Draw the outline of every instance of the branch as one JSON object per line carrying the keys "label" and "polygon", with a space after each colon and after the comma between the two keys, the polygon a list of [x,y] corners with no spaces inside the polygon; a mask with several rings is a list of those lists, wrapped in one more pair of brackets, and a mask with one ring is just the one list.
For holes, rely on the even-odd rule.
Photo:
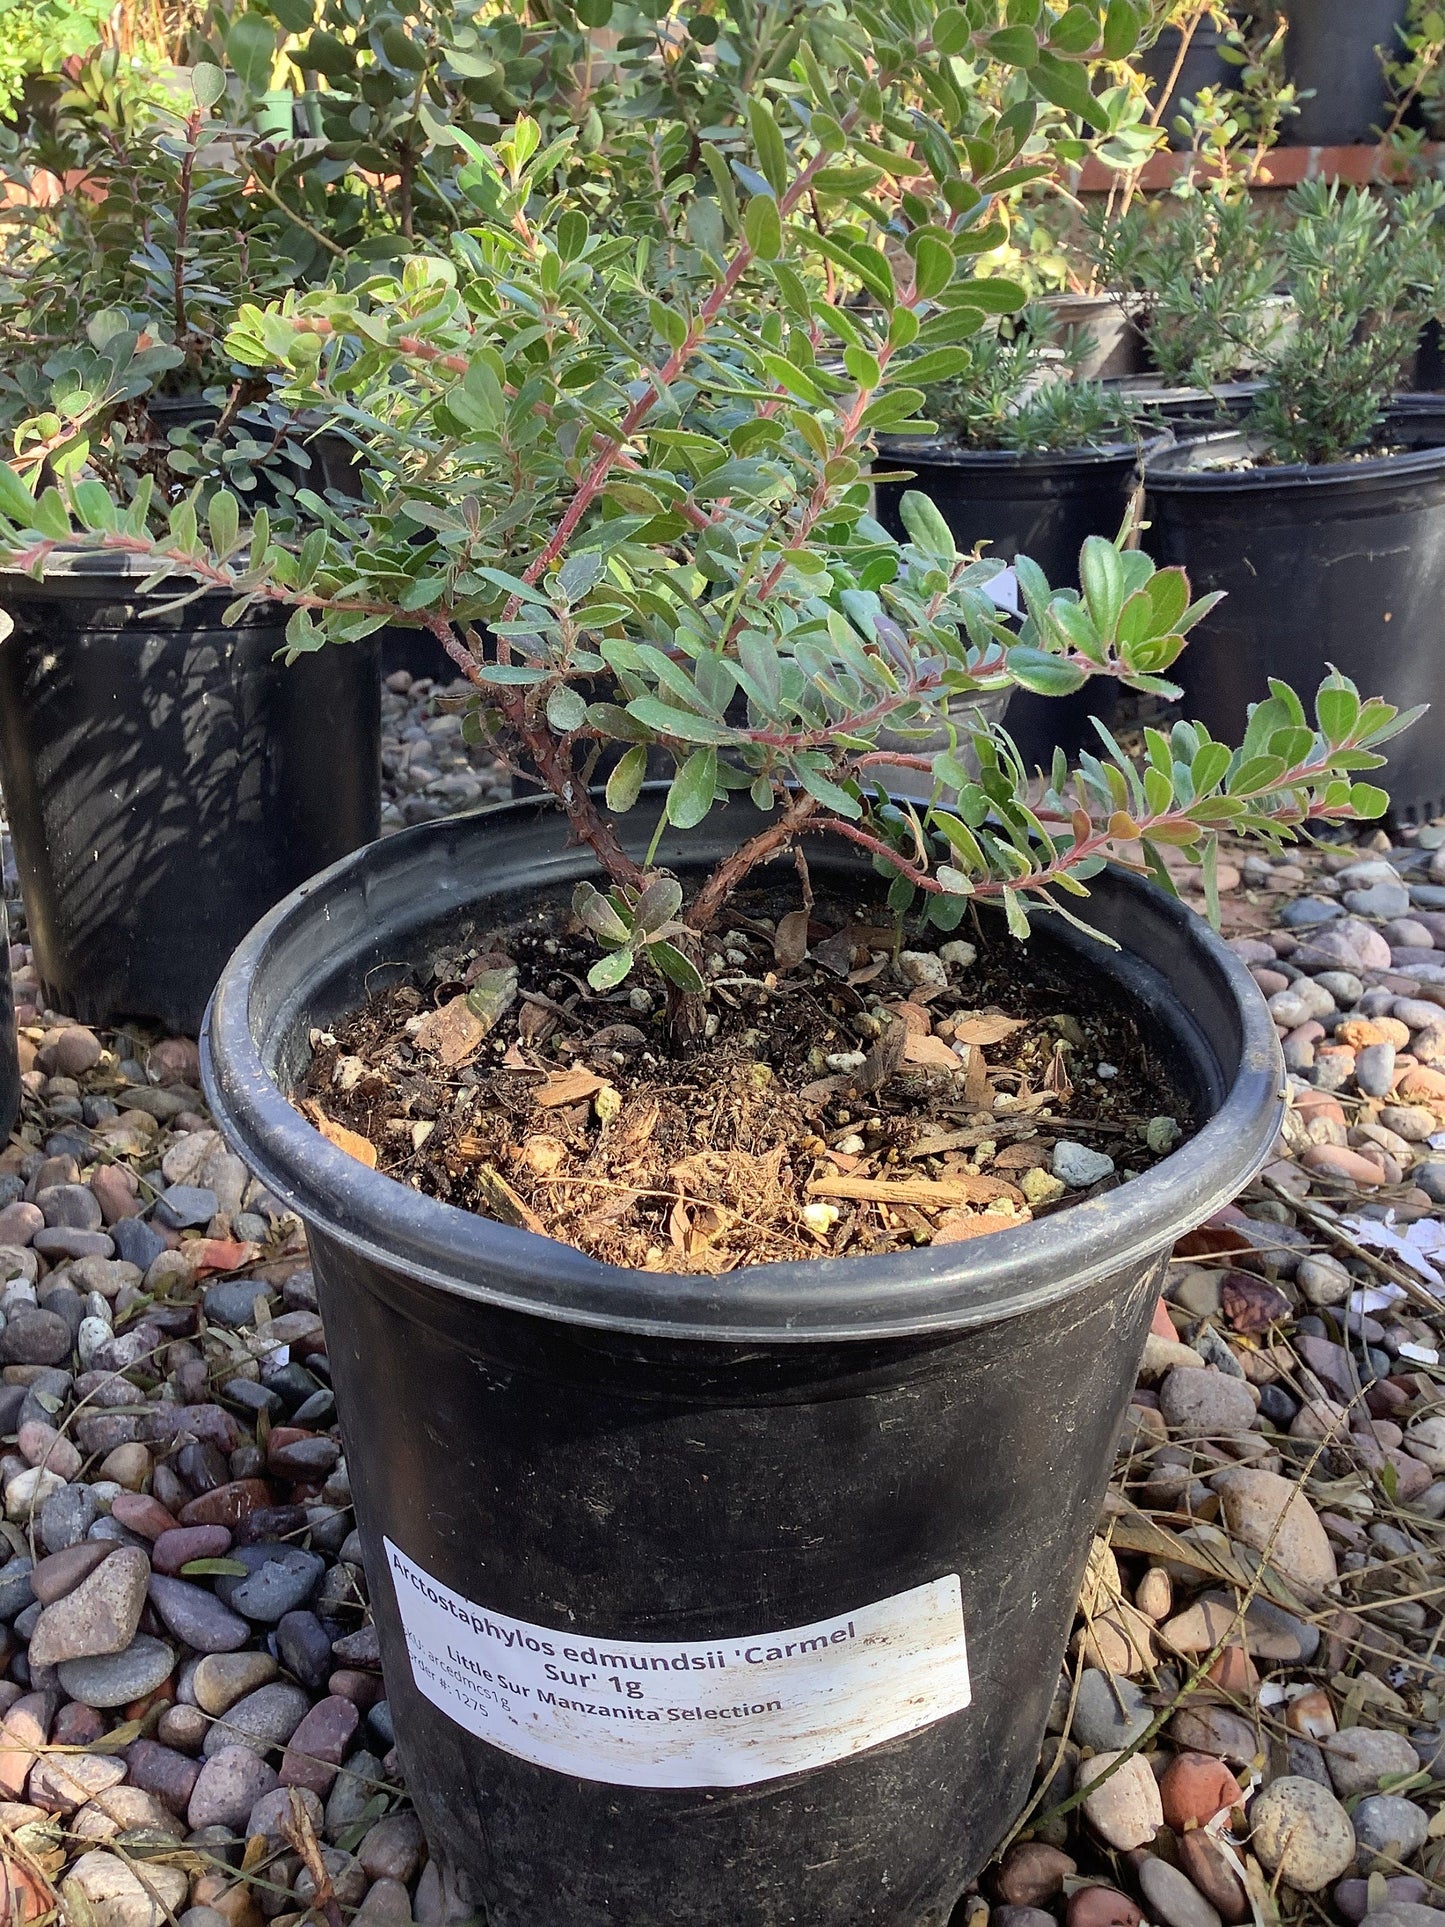
{"label": "branch", "polygon": [[[660,369],[648,371],[647,386],[628,408],[607,446],[594,458],[550,540],[523,573],[523,580],[531,587],[562,554],[576,529],[601,491],[615,462],[662,396],[680,376],[718,315],[723,311],[755,257],[752,246],[744,239],[723,275],[690,324],[683,342],[673,351]],[[825,164],[828,157],[822,151],[807,162],[779,202],[779,215],[786,218],[807,194],[814,176]],[[521,600],[515,597],[508,604],[504,619],[511,621]],[[858,115],[855,109],[844,126],[851,125]]]}

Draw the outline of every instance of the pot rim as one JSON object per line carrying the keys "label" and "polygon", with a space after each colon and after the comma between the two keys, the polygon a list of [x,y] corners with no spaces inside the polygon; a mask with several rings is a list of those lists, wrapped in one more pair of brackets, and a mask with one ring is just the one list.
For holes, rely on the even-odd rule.
{"label": "pot rim", "polygon": [[[1140,892],[1219,981],[1239,1021],[1239,1059],[1218,1109],[1185,1145],[1140,1177],[1048,1218],[974,1240],[865,1258],[843,1257],[747,1267],[718,1276],[634,1271],[602,1263],[567,1245],[441,1202],[381,1174],[331,1144],[293,1107],[271,1075],[250,1023],[252,989],[288,930],[332,921],[329,899],[353,882],[366,899],[366,871],[382,856],[390,869],[422,873],[408,857],[433,839],[552,813],[548,799],[524,799],[401,831],[342,859],[289,895],[255,926],[232,955],[213,994],[199,1038],[203,1088],[214,1117],[272,1193],[367,1262],[462,1299],[565,1323],[657,1338],[724,1343],[808,1343],[922,1336],[992,1323],[1083,1290],[1092,1282],[1161,1253],[1181,1234],[1231,1201],[1268,1158],[1283,1116],[1285,1088],[1277,1034],[1264,1000],[1244,966],[1199,916],[1140,879],[1115,871],[1123,889]],[[296,1017],[295,983],[272,1004],[267,1037],[274,1050]]]}
{"label": "pot rim", "polygon": [[[1399,454],[1373,456],[1358,460],[1316,464],[1297,463],[1239,470],[1191,470],[1183,465],[1202,450],[1230,443],[1248,449],[1252,438],[1240,428],[1227,429],[1181,439],[1173,445],[1145,453],[1144,480],[1150,490],[1194,494],[1282,493],[1303,490],[1329,490],[1344,493],[1394,487],[1426,476],[1445,475],[1445,424],[1442,420],[1439,441],[1412,447]],[[1398,407],[1397,418],[1421,425],[1433,411]]]}
{"label": "pot rim", "polygon": [[1051,451],[1019,451],[1004,449],[977,449],[948,436],[910,438],[879,436],[876,441],[876,462],[915,462],[922,466],[940,468],[1017,469],[1033,473],[1139,463],[1168,444],[1170,437],[1152,434],[1136,441],[1104,443]]}

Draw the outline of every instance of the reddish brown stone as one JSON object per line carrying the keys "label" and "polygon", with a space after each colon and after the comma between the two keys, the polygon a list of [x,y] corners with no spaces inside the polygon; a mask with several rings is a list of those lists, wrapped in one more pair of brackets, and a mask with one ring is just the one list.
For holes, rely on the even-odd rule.
{"label": "reddish brown stone", "polygon": [[1204,1753],[1181,1753],[1171,1761],[1160,1782],[1160,1792],[1166,1823],[1177,1832],[1204,1825],[1220,1811],[1240,1804],[1242,1798],[1238,1783],[1220,1759]]}
{"label": "reddish brown stone", "polygon": [[1062,1892],[1064,1880],[1077,1871],[1076,1861],[1065,1852],[1041,1842],[1031,1841],[1019,1844],[1010,1849],[1000,1866],[996,1879],[996,1897],[1005,1904],[1043,1908]]}
{"label": "reddish brown stone", "polygon": [[338,1669],[329,1676],[327,1684],[329,1694],[349,1700],[363,1712],[367,1711],[385,1696],[385,1684],[377,1674],[350,1669]]}
{"label": "reddish brown stone", "polygon": [[218,1525],[171,1527],[156,1539],[151,1554],[153,1570],[166,1576],[178,1576],[185,1565],[194,1560],[223,1557],[231,1548],[232,1534],[226,1527]]}
{"label": "reddish brown stone", "polygon": [[176,1527],[176,1520],[169,1511],[154,1498],[147,1494],[126,1491],[117,1495],[112,1504],[112,1517],[129,1530],[149,1540],[155,1541],[165,1532]]}
{"label": "reddish brown stone", "polygon": [[1193,1830],[1178,1838],[1178,1857],[1181,1870],[1230,1927],[1239,1927],[1250,1918],[1251,1911],[1245,1888],[1213,1839],[1202,1830]]}
{"label": "reddish brown stone", "polygon": [[106,1730],[107,1722],[97,1710],[76,1702],[68,1702],[59,1708],[51,1734],[51,1745],[55,1747],[87,1748],[95,1743]]}
{"label": "reddish brown stone", "polygon": [[87,1540],[66,1548],[39,1561],[30,1576],[31,1590],[42,1605],[48,1605],[68,1594],[93,1572],[115,1548],[114,1542],[94,1541]]}
{"label": "reddish brown stone", "polygon": [[233,1527],[260,1507],[274,1503],[274,1492],[267,1482],[257,1479],[243,1479],[222,1484],[190,1501],[182,1509],[179,1522],[182,1526],[217,1525]]}
{"label": "reddish brown stone", "polygon": [[201,1767],[199,1762],[169,1747],[147,1739],[135,1741],[127,1751],[128,1776],[131,1784],[154,1795],[179,1816],[184,1816]]}
{"label": "reddish brown stone", "polygon": [[326,1796],[359,1722],[359,1708],[350,1700],[333,1694],[319,1702],[305,1716],[293,1734],[284,1754],[280,1770],[281,1785],[307,1787],[322,1798]]}
{"label": "reddish brown stone", "polygon": [[1109,1886],[1088,1886],[1077,1889],[1069,1899],[1066,1911],[1066,1927],[1140,1927],[1143,1917],[1140,1909],[1128,1896]]}

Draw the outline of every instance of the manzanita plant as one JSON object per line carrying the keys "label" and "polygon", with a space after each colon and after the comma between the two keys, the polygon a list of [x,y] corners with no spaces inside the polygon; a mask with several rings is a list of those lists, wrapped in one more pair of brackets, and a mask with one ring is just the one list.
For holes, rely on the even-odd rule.
{"label": "manzanita plant", "polygon": [[[445,258],[419,255],[356,286],[242,309],[227,342],[236,361],[274,379],[284,407],[321,410],[366,452],[359,503],[311,496],[312,532],[277,540],[263,510],[247,529],[230,492],[188,498],[157,536],[147,487],[125,505],[88,477],[33,494],[0,467],[0,539],[13,564],[40,571],[54,545],[81,542],[150,556],[160,579],[289,603],[292,652],[350,641],[395,620],[425,627],[474,688],[467,728],[542,781],[600,867],[576,909],[602,945],[593,983],[610,986],[645,964],[669,980],[680,1019],[697,1012],[701,937],[758,864],[817,831],[843,837],[873,858],[898,912],[917,900],[935,926],[953,928],[974,901],[999,900],[1016,935],[1039,908],[1066,914],[1110,853],[1128,845],[1164,879],[1164,847],[1210,852],[1221,829],[1280,839],[1309,819],[1378,815],[1386,798],[1359,777],[1405,718],[1332,676],[1310,716],[1284,687],[1256,709],[1238,750],[1187,724],[1150,734],[1142,770],[1107,739],[1071,773],[1061,759],[1034,784],[1003,730],[960,725],[980,692],[1012,686],[1061,695],[1098,676],[1169,696],[1167,672],[1210,603],[1121,539],[1085,545],[1081,588],[1051,588],[1029,562],[1016,564],[1022,620],[997,606],[997,565],[961,555],[929,502],[910,497],[903,547],[872,520],[866,468],[879,431],[927,432],[924,393],[969,366],[969,342],[1023,291],[978,269],[1003,238],[1002,195],[1049,172],[1054,141],[1109,133],[1113,87],[1091,88],[1090,74],[1129,53],[1143,18],[1133,0],[1048,7],[1039,0],[873,0],[812,23],[785,72],[753,86],[733,121],[678,147],[675,124],[656,129],[652,226],[636,234],[570,192],[573,133],[549,141],[524,117],[490,149],[456,129],[473,220]],[[651,766],[670,769],[663,820],[685,831],[741,793],[765,816],[689,894],[622,830]],[[894,801],[878,773],[903,763],[927,783],[927,803]]]}

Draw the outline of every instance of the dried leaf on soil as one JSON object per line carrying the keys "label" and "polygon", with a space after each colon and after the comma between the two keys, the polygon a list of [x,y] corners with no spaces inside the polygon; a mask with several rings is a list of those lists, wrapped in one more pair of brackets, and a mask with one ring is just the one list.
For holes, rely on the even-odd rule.
{"label": "dried leaf on soil", "polygon": [[370,1168],[376,1168],[377,1154],[374,1145],[360,1134],[332,1121],[315,1099],[308,1098],[301,1101],[301,1108],[305,1116],[329,1142]]}
{"label": "dried leaf on soil", "polygon": [[434,1054],[446,1070],[457,1069],[472,1061],[480,1051],[490,1026],[471,1006],[469,994],[460,994],[439,1008],[429,1012],[419,1025],[413,1041],[417,1048]]}

